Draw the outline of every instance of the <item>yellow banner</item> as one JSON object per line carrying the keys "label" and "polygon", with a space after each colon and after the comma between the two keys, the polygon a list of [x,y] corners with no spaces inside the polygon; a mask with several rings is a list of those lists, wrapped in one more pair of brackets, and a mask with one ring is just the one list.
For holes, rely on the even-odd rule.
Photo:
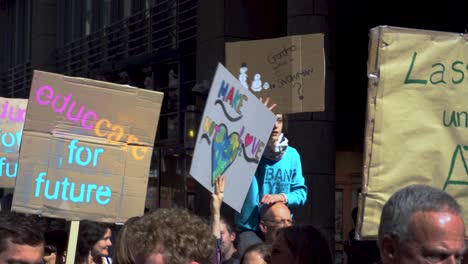
{"label": "yellow banner", "polygon": [[358,231],[360,237],[365,239],[377,237],[382,207],[392,194],[403,187],[412,184],[427,184],[444,190],[453,195],[462,206],[466,208],[464,219],[468,221],[468,123],[468,83],[468,36],[461,34],[390,27],[371,28],[368,68],[368,98],[365,146],[363,191],[360,200]]}

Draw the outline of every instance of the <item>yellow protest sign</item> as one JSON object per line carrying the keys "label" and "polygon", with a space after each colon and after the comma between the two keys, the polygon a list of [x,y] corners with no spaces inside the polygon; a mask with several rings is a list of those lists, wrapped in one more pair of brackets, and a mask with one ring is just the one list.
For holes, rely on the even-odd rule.
{"label": "yellow protest sign", "polygon": [[[363,192],[360,198],[360,205],[358,225],[358,233],[363,238],[373,238],[377,236],[382,207],[392,194],[403,187],[412,184],[426,184],[445,190],[454,196],[461,205],[468,205],[468,168],[467,164],[468,152],[468,105],[466,101],[468,97],[468,47],[467,36],[462,34],[390,27],[371,28],[368,68],[368,97],[365,147]],[[468,221],[468,210],[465,210],[465,221]]]}

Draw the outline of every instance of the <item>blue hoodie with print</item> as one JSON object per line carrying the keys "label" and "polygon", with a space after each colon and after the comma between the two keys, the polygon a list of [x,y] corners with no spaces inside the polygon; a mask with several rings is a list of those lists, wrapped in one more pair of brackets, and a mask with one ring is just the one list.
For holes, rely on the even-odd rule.
{"label": "blue hoodie with print", "polygon": [[246,197],[240,214],[236,212],[235,223],[239,231],[250,230],[258,231],[260,205],[260,201],[263,196],[269,194],[277,194],[284,193],[287,197],[288,202],[287,204],[289,208],[305,205],[307,197],[307,187],[305,186],[304,179],[302,172],[301,162],[299,154],[295,148],[288,146],[281,159],[277,161],[262,158],[256,172]]}

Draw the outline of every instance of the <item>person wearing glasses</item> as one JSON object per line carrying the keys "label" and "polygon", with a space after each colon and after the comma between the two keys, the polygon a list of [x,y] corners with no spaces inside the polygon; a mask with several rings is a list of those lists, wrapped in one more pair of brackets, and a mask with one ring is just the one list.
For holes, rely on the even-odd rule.
{"label": "person wearing glasses", "polygon": [[288,227],[294,224],[293,218],[292,220],[291,215],[289,208],[283,203],[279,202],[274,204],[262,206],[261,211],[259,227],[265,239],[265,242],[271,244],[275,241],[278,230],[284,227]]}
{"label": "person wearing glasses", "polygon": [[[307,197],[307,189],[302,172],[301,159],[297,150],[289,145],[288,141],[283,133],[287,126],[286,116],[282,114],[276,114],[276,121],[272,131],[268,142],[253,178],[242,208],[241,212],[235,215],[235,222],[238,232],[238,243],[237,247],[239,254],[243,254],[248,246],[262,242],[262,233],[259,227],[260,217],[260,207],[263,205],[269,205],[277,203],[282,203],[290,208],[301,206],[305,204]],[[269,97],[263,103],[268,107]],[[274,104],[268,108],[271,110],[277,105]]]}

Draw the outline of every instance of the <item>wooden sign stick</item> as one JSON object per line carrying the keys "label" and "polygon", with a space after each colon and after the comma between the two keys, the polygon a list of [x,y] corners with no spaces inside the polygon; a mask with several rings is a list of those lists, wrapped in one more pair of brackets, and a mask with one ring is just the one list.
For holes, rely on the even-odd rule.
{"label": "wooden sign stick", "polygon": [[74,263],[76,251],[77,243],[79,228],[80,221],[71,221],[71,223],[69,235],[67,250],[66,260],[65,264],[72,264]]}

